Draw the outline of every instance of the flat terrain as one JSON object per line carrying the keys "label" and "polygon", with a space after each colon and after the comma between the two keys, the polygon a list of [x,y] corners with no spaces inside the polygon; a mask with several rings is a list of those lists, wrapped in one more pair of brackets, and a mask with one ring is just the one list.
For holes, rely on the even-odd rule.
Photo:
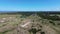
{"label": "flat terrain", "polygon": [[[22,15],[22,14],[0,14],[0,34],[60,34],[60,20],[59,19],[60,19],[60,14],[57,14],[57,15],[56,14],[51,14],[47,16],[46,15],[43,17],[44,14],[41,16],[37,14],[31,14],[31,15],[27,16],[26,15]],[[57,18],[56,16],[58,16],[59,17],[59,19],[57,20],[57,19],[55,19],[55,18]],[[52,16],[54,16],[54,18]],[[52,20],[51,18],[53,18]],[[54,15],[55,15],[55,16]],[[55,19],[55,20],[54,19]]]}

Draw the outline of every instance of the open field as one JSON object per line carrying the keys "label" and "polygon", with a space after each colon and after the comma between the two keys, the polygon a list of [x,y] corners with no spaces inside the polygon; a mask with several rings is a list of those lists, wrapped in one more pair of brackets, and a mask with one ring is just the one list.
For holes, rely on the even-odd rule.
{"label": "open field", "polygon": [[25,13],[21,12],[23,13],[1,13],[0,16],[0,34],[60,34],[60,14],[56,13],[58,14],[54,13],[55,14],[51,13],[52,14],[48,13],[40,13],[42,12],[38,13],[34,13],[30,12],[31,13],[27,12]]}

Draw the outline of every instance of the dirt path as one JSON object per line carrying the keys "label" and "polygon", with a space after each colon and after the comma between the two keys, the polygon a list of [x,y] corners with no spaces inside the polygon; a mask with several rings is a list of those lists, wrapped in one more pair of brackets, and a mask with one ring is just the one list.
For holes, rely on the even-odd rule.
{"label": "dirt path", "polygon": [[21,25],[21,27],[25,27],[31,23],[32,22],[28,22],[23,25]]}
{"label": "dirt path", "polygon": [[[49,26],[45,25],[42,24],[42,31],[46,33],[47,34],[57,34],[57,32],[52,28],[48,25]],[[29,21],[24,24],[20,26],[22,27],[25,27],[29,25],[31,22],[32,21]]]}
{"label": "dirt path", "polygon": [[32,23],[31,20],[26,20],[22,22],[23,23],[19,25],[24,28],[27,27]]}

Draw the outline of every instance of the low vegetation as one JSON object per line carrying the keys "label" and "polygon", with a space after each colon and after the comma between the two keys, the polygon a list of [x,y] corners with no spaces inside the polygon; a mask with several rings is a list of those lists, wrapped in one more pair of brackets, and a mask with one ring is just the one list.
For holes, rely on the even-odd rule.
{"label": "low vegetation", "polygon": [[[45,13],[41,12],[43,13],[39,12],[19,12],[15,13],[1,13],[0,16],[0,34],[60,34],[60,14],[56,13],[58,14],[54,13],[51,13],[51,14],[47,12]],[[25,27],[20,26],[23,25]]]}

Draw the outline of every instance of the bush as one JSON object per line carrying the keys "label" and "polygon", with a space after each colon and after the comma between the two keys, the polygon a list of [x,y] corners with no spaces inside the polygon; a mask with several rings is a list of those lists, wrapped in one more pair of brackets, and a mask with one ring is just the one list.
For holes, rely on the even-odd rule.
{"label": "bush", "polygon": [[54,25],[56,24],[52,21],[48,21],[52,24]]}

